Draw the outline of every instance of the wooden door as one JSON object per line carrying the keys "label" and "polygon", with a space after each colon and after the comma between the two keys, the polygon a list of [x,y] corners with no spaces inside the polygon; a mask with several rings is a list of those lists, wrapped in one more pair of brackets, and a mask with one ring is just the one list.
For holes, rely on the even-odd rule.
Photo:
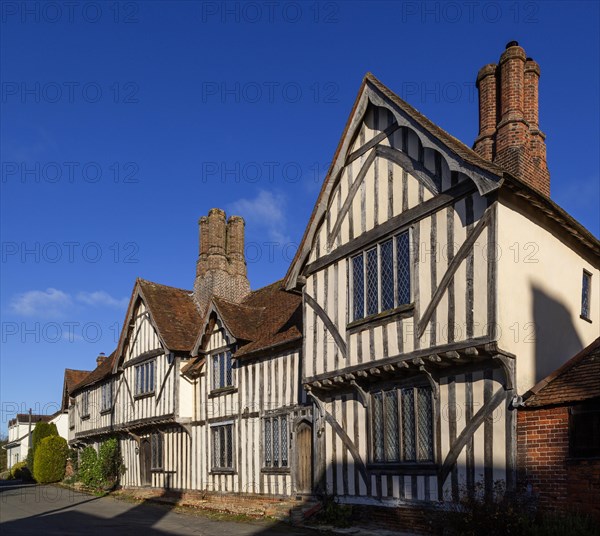
{"label": "wooden door", "polygon": [[312,454],[312,426],[306,422],[301,422],[297,428],[296,435],[296,485],[297,493],[304,494],[308,494],[312,493],[312,469],[313,465]]}
{"label": "wooden door", "polygon": [[142,486],[151,486],[151,446],[149,438],[143,438],[140,443],[140,454],[139,458],[140,462],[140,480]]}

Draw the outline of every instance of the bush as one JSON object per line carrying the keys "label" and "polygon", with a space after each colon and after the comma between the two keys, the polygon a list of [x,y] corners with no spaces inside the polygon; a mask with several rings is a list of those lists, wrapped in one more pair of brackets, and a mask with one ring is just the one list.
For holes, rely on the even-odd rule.
{"label": "bush", "polygon": [[86,486],[92,488],[96,488],[100,486],[101,482],[101,477],[96,450],[93,447],[89,446],[82,451],[79,461],[78,480],[82,482]]}
{"label": "bush", "polygon": [[34,477],[38,483],[47,483],[60,481],[64,476],[68,450],[67,442],[64,438],[57,436],[50,436],[43,438],[35,450],[34,459]]}
{"label": "bush", "polygon": [[27,457],[27,466],[31,474],[34,474],[34,467],[35,453],[37,448],[43,439],[50,436],[58,436],[56,424],[39,421],[36,424],[32,434],[31,443]]}
{"label": "bush", "polygon": [[116,438],[111,438],[101,444],[98,455],[93,447],[89,446],[82,451],[79,462],[78,480],[88,487],[96,489],[113,489],[117,483],[120,476],[125,470],[120,452],[119,443]]}
{"label": "bush", "polygon": [[32,480],[32,476],[28,468],[26,459],[22,461],[15,463],[10,470],[9,475],[9,479],[14,479],[27,481]]}

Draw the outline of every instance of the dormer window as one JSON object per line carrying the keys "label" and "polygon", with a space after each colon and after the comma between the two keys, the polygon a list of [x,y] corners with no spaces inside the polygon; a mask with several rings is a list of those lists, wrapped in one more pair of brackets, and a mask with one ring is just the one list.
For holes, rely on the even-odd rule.
{"label": "dormer window", "polygon": [[230,351],[224,351],[214,354],[212,357],[212,376],[213,374],[212,382],[213,390],[221,389],[227,387],[233,386],[233,380],[232,359]]}

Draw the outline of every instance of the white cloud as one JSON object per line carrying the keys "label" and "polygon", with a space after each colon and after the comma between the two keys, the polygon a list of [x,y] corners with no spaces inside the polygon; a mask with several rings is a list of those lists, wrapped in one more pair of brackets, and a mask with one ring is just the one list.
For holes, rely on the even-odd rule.
{"label": "white cloud", "polygon": [[243,198],[234,202],[228,206],[228,213],[242,216],[246,222],[256,227],[266,230],[270,240],[281,244],[289,242],[289,237],[286,232],[287,223],[286,212],[287,198],[282,194],[265,190],[261,190],[256,197],[251,199]]}
{"label": "white cloud", "polygon": [[62,291],[53,288],[49,288],[44,291],[38,290],[32,290],[16,296],[12,301],[10,305],[12,311],[19,315],[24,316],[57,317],[62,317],[73,304],[70,295]]}
{"label": "white cloud", "polygon": [[128,298],[117,299],[113,297],[105,291],[95,291],[93,292],[79,292],[76,297],[77,301],[90,306],[103,306],[119,308],[128,306]]}
{"label": "white cloud", "polygon": [[119,308],[126,307],[128,298],[117,299],[105,291],[83,292],[78,292],[74,299],[69,293],[53,288],[49,288],[45,290],[31,290],[15,296],[10,303],[10,309],[19,316],[49,318],[60,318],[71,312],[80,305],[91,307],[104,307]]}

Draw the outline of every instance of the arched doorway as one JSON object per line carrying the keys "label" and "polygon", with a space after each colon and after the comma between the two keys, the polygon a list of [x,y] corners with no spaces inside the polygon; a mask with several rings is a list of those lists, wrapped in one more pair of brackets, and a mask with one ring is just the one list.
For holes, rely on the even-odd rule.
{"label": "arched doorway", "polygon": [[140,442],[139,449],[140,477],[140,481],[142,486],[151,486],[151,444],[149,438],[142,438]]}

